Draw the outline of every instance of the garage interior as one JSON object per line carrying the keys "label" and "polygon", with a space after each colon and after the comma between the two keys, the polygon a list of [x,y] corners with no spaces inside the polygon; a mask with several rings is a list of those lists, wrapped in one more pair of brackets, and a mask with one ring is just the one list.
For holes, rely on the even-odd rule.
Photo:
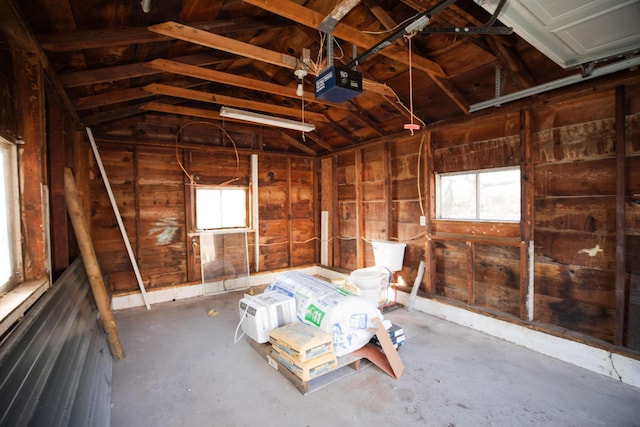
{"label": "garage interior", "polygon": [[[280,0],[172,1],[0,0],[0,143],[3,171],[0,306],[0,425],[87,425],[270,424],[327,425],[325,401],[340,408],[340,425],[387,424],[402,418],[409,425],[526,425],[637,425],[640,379],[640,12],[639,0],[568,2],[508,0]],[[370,365],[305,396],[285,381],[245,339],[233,345],[240,299],[247,292],[258,293],[284,273],[298,270],[340,286],[349,285],[356,271],[380,265],[373,250],[377,242],[404,244],[403,257],[384,298],[401,305],[383,315],[406,329],[408,342],[398,351],[406,371],[397,379]],[[515,184],[481,184],[493,172],[517,176]],[[242,412],[260,399],[267,405],[258,410]],[[347,393],[359,404],[346,405]]]}

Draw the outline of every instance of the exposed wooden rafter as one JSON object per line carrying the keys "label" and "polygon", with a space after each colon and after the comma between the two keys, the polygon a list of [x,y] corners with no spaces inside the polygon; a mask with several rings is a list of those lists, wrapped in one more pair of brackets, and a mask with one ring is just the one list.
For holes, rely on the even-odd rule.
{"label": "exposed wooden rafter", "polygon": [[[263,92],[295,99],[299,98],[296,92],[296,88],[283,86],[271,83],[236,75],[176,62],[171,60],[162,59],[158,59],[148,63],[148,66],[162,71],[201,79]],[[338,104],[316,100],[313,98],[313,94],[306,92],[304,97],[308,102],[317,103],[330,106],[341,109],[348,109],[353,108],[346,104]]]}
{"label": "exposed wooden rafter", "polygon": [[[324,18],[321,14],[298,4],[290,0],[280,0],[276,2],[271,2],[267,0],[244,0],[245,2],[312,28],[317,28]],[[411,59],[413,67],[427,73],[435,83],[465,114],[469,114],[469,104],[466,100],[449,81],[445,72],[438,64],[428,59],[414,54]],[[371,48],[377,44],[380,40],[355,28],[339,22],[333,30],[333,35],[348,42],[367,49]],[[382,50],[380,54],[407,65],[409,64],[409,56],[407,51],[397,46],[392,45]]]}
{"label": "exposed wooden rafter", "polygon": [[[293,70],[299,65],[298,59],[291,55],[277,52],[264,48],[222,36],[217,34],[174,22],[166,22],[149,27],[149,31],[154,32],[200,45],[246,57],[278,66]],[[382,95],[388,94],[388,90],[385,86],[371,80],[363,79],[363,90],[378,93]],[[309,74],[314,74],[312,70],[308,70]]]}
{"label": "exposed wooden rafter", "polygon": [[[151,84],[144,87],[144,90],[151,94],[171,96],[186,99],[248,109],[287,116],[301,118],[301,109],[285,107],[241,99],[233,97],[200,91],[162,84]],[[328,122],[328,119],[322,114],[311,112],[305,112],[305,119],[312,121],[317,121]]]}

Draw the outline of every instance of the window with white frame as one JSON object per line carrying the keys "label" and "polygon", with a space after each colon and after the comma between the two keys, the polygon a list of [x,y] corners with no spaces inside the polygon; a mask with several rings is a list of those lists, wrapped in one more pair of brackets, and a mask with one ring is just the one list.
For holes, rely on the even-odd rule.
{"label": "window with white frame", "polygon": [[520,169],[516,167],[489,169],[451,173],[436,174],[436,218],[441,219],[480,221],[520,221],[521,210],[520,193]]}
{"label": "window with white frame", "polygon": [[227,186],[199,186],[195,188],[195,216],[196,230],[201,231],[227,229],[245,229],[250,228],[249,199],[250,192],[249,187]]}
{"label": "window with white frame", "polygon": [[21,255],[19,233],[19,216],[17,164],[16,146],[0,137],[0,294],[4,293],[21,281]]}

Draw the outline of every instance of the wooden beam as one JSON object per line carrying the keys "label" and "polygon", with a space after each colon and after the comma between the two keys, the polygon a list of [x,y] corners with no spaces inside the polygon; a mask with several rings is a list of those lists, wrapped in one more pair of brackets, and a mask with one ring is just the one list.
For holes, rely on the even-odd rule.
{"label": "wooden beam", "polygon": [[475,248],[474,243],[470,241],[466,241],[467,268],[467,303],[471,305],[475,304]]}
{"label": "wooden beam", "polygon": [[55,94],[51,94],[47,99],[48,115],[48,141],[49,165],[48,169],[49,177],[50,223],[51,271],[53,282],[69,267],[69,243],[68,224],[64,190],[64,174],[66,147],[64,110],[60,98]]}
{"label": "wooden beam", "polygon": [[190,116],[210,119],[221,120],[237,121],[239,120],[230,119],[221,117],[218,111],[208,110],[190,107],[166,104],[158,102],[150,102],[139,107],[143,110],[148,111],[153,111],[173,114]]}
{"label": "wooden beam", "polygon": [[[368,7],[369,10],[383,26],[387,30],[395,29],[397,27],[397,23],[393,19],[378,3],[376,0],[364,0],[364,4]],[[404,47],[403,39],[397,39],[394,43],[400,46]]]}
{"label": "wooden beam", "polygon": [[260,47],[222,36],[217,34],[174,22],[170,21],[163,23],[147,27],[149,31],[203,46],[247,57],[290,69],[295,69],[298,62],[296,58],[290,55],[279,53]]}
{"label": "wooden beam", "polygon": [[[161,59],[157,59],[148,63],[148,66],[161,71],[220,83],[233,86],[241,87],[246,89],[259,91],[285,97],[298,99],[300,98],[296,93],[296,88],[283,86],[271,83],[209,69],[176,62],[171,60]],[[349,109],[348,104],[338,104],[315,100],[313,94],[305,92],[304,98],[310,102],[317,103],[343,109]]]}
{"label": "wooden beam", "polygon": [[[80,71],[60,75],[60,80],[64,87],[68,88],[99,84],[99,83],[112,82],[147,76],[157,75],[163,72],[149,67],[146,62],[142,63],[138,63]],[[190,55],[174,58],[171,60],[182,63],[199,66],[204,66],[222,63],[228,60],[226,59],[215,58],[207,54],[198,54],[196,55]]]}
{"label": "wooden beam", "polygon": [[[301,119],[302,113],[300,108],[292,108],[242,99],[228,96],[205,92],[162,84],[151,84],[144,87],[144,90],[151,94],[164,95],[186,99],[218,104],[241,108],[294,117]],[[327,117],[321,114],[312,112],[305,112],[305,120],[328,122]]]}
{"label": "wooden beam", "polygon": [[[218,120],[222,120],[242,123],[247,125],[246,121],[221,117],[218,111],[207,110],[190,107],[171,105],[154,102],[150,102],[140,107],[145,110],[197,117]],[[296,140],[289,135],[281,131],[280,136],[286,143],[312,155],[316,155],[317,153],[309,147]]]}
{"label": "wooden beam", "polygon": [[365,267],[364,245],[365,221],[365,212],[363,198],[363,156],[364,154],[362,149],[357,149],[354,151],[355,161],[355,184],[354,182],[355,190],[356,218],[356,267],[357,269]]}
{"label": "wooden beam", "polygon": [[124,355],[110,303],[98,262],[85,217],[82,210],[82,205],[76,187],[73,175],[70,169],[65,168],[64,178],[65,192],[65,198],[70,219],[74,229],[93,295],[95,301],[99,312],[99,318],[104,328],[112,355],[116,359],[122,359]]}
{"label": "wooden beam", "polygon": [[616,317],[614,339],[614,344],[618,346],[624,346],[625,313],[627,308],[626,275],[626,229],[625,214],[626,192],[626,133],[625,129],[626,107],[626,92],[624,86],[618,86],[615,92],[615,102],[616,110],[615,115],[616,137],[615,147],[616,151],[616,266],[615,283],[616,305]]}
{"label": "wooden beam", "polygon": [[360,0],[339,0],[333,10],[324,18],[320,24],[319,29],[326,33],[331,33],[336,24],[342,20],[350,11],[360,3]]}
{"label": "wooden beam", "polygon": [[[129,27],[131,28],[91,30],[41,35],[37,37],[42,49],[49,52],[64,52],[81,51],[87,49],[97,49],[110,48],[140,44],[163,42],[172,40],[172,37],[158,32],[150,32],[147,27]],[[203,22],[190,24],[194,28],[222,33],[231,33],[248,28],[258,31],[272,27],[269,23],[247,17],[239,17],[228,20]],[[279,24],[287,25],[285,21]]]}
{"label": "wooden beam", "polygon": [[[243,42],[174,22],[171,21],[149,27],[149,31],[155,32],[192,43],[211,48],[267,63],[289,69],[294,70],[298,67],[299,63],[296,57],[286,54],[277,52],[258,46]],[[363,90],[377,93],[383,95],[389,91],[385,86],[367,79],[363,79]],[[314,70],[306,70],[313,76]]]}
{"label": "wooden beam", "polygon": [[[76,125],[80,126],[81,122],[59,80],[57,74],[49,62],[47,57],[37,41],[31,30],[26,24],[13,0],[0,0],[0,33],[4,34],[5,38],[14,49],[21,50],[29,53],[37,57],[41,67],[47,75],[54,89],[58,94],[62,100],[66,108],[67,112],[73,119]],[[19,71],[16,75],[20,75]]]}
{"label": "wooden beam", "polygon": [[427,293],[431,294],[435,294],[436,290],[436,275],[435,242],[432,238],[433,228],[433,221],[435,218],[435,171],[433,155],[432,136],[431,131],[426,131],[424,172],[426,192],[425,190],[426,236],[425,262],[427,271],[426,284]]}
{"label": "wooden beam", "polygon": [[43,73],[37,56],[22,50],[14,50],[13,58],[15,75],[21,77],[16,79],[15,86],[15,101],[17,116],[17,130],[24,143],[18,148],[18,157],[20,188],[20,211],[22,230],[24,280],[30,281],[48,278],[49,274],[47,270],[47,250],[44,238],[45,229],[44,222],[49,220],[45,216],[44,208],[47,202],[43,198],[45,146],[45,102]]}
{"label": "wooden beam", "polygon": [[[267,0],[243,0],[247,3],[307,26],[317,29],[324,18],[322,15],[291,0],[281,0],[274,2]],[[465,114],[469,114],[469,104],[448,80],[445,72],[438,64],[426,58],[413,54],[410,62],[416,68],[428,74],[434,82]],[[367,49],[374,47],[381,39],[362,32],[355,28],[339,22],[334,28],[333,36]],[[380,51],[380,54],[409,66],[409,56],[407,51],[400,47],[392,45]]]}
{"label": "wooden beam", "polygon": [[287,133],[281,130],[280,135],[281,139],[286,143],[308,154],[313,155],[318,154],[312,149],[301,142],[292,137]]}
{"label": "wooden beam", "polygon": [[[528,291],[530,278],[529,273],[529,263],[534,261],[529,259],[529,245],[534,237],[534,226],[533,221],[535,197],[534,181],[533,148],[533,133],[532,114],[530,109],[523,109],[520,113],[520,156],[521,192],[521,207],[520,238],[523,244],[521,248],[520,267],[520,319],[527,319],[527,307]],[[533,305],[533,300],[528,302]]]}

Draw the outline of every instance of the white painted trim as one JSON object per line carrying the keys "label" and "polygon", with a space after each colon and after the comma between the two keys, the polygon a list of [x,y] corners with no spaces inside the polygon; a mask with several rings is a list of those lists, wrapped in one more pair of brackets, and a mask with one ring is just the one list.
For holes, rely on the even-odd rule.
{"label": "white painted trim", "polygon": [[[417,297],[413,304],[413,309],[505,340],[537,352],[608,377],[629,385],[640,388],[640,360],[631,358],[615,353],[570,340],[527,328],[523,326],[486,316],[427,298]],[[151,303],[167,302],[178,299],[201,296],[202,284],[147,291],[147,296]],[[112,310],[121,310],[145,305],[139,292],[134,294],[112,297]],[[222,293],[246,288],[246,277],[229,280],[209,284],[211,293]],[[349,275],[318,266],[294,269],[309,274],[322,276],[330,280],[341,279],[349,281]],[[258,286],[272,283],[282,271],[255,274],[251,276],[250,286]],[[406,306],[411,295],[402,291],[397,292],[398,301]]]}
{"label": "white painted trim", "polygon": [[[414,304],[415,309],[442,319],[486,333],[532,350],[636,387],[640,387],[640,360],[635,359],[581,343],[527,328],[523,326],[486,316],[430,299],[418,297]],[[398,302],[406,304],[409,296],[406,292],[398,291]]]}
{"label": "white painted trim", "polygon": [[[279,271],[252,274],[249,278],[245,276],[237,278],[214,282],[202,283],[181,286],[165,287],[157,290],[149,289],[146,290],[146,299],[151,304],[167,302],[176,300],[203,296],[203,291],[208,296],[233,291],[241,290],[256,286],[266,285],[275,281],[277,276],[285,270]],[[145,303],[140,292],[130,293],[131,294],[113,296],[111,302],[112,310],[116,311],[121,310],[138,307],[145,306]],[[295,270],[314,275],[318,273],[318,266],[295,269]]]}

